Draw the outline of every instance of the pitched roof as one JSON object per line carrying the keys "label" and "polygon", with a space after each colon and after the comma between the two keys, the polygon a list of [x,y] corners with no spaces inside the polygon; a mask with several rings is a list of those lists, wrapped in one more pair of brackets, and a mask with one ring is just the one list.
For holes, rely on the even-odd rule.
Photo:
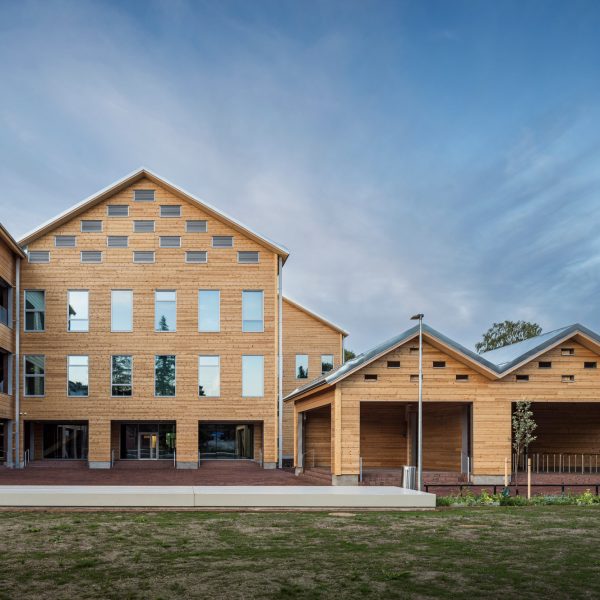
{"label": "pitched roof", "polygon": [[4,224],[0,223],[0,239],[2,239],[11,250],[21,258],[25,257],[25,255],[17,242],[3,225]]}
{"label": "pitched roof", "polygon": [[28,244],[56,227],[78,215],[95,205],[143,178],[147,178],[157,184],[167,189],[179,197],[199,206],[207,212],[281,256],[285,262],[289,254],[288,249],[264,236],[213,206],[149,170],[141,167],[64,211],[26,234],[19,240],[19,244],[23,246]]}
{"label": "pitched roof", "polygon": [[315,312],[309,309],[303,305],[295,301],[286,296],[282,296],[284,301],[302,311],[335,330],[342,334],[343,337],[346,337],[350,334],[345,330],[331,321]]}
{"label": "pitched roof", "polygon": [[[580,335],[595,344],[600,352],[600,335],[579,324],[575,324],[552,331],[542,335],[479,355],[423,323],[423,337],[436,340],[461,356],[475,367],[482,369],[493,377],[500,378],[535,356],[556,345],[576,335]],[[294,390],[286,396],[287,400],[322,386],[330,386],[345,378],[401,345],[418,336],[418,326],[413,327],[357,356],[336,369]]]}

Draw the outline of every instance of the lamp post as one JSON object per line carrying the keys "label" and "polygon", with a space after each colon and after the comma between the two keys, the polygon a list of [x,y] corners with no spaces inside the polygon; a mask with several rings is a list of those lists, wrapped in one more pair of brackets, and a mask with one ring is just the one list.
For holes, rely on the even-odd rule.
{"label": "lamp post", "polygon": [[422,477],[423,473],[422,450],[422,387],[423,379],[422,356],[422,327],[424,314],[421,313],[411,316],[411,320],[419,320],[419,374],[418,403],[418,420],[417,427],[418,431],[417,462],[417,489],[422,492]]}

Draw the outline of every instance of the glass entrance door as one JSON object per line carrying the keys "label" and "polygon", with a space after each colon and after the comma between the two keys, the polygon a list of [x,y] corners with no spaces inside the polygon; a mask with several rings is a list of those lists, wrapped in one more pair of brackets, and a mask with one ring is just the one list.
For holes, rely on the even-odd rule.
{"label": "glass entrance door", "polygon": [[154,460],[158,459],[158,434],[153,432],[139,432],[138,437],[138,455],[140,460]]}

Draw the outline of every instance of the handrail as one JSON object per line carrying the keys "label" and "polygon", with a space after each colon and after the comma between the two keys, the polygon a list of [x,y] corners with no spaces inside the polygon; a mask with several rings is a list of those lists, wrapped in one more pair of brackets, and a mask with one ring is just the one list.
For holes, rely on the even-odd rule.
{"label": "handrail", "polygon": [[173,465],[175,469],[176,467],[176,451],[174,448],[173,455]]}
{"label": "handrail", "polygon": [[111,450],[111,470],[114,466],[115,460],[115,452],[114,448],[112,449]]}
{"label": "handrail", "polygon": [[198,458],[197,460],[199,468],[201,464],[201,453],[199,449],[198,451]]}
{"label": "handrail", "polygon": [[528,457],[532,459],[532,471],[536,473],[593,473],[600,473],[599,454],[573,453],[563,453],[541,452],[532,454],[524,453],[518,455],[513,452],[512,459],[512,469],[514,473],[518,468],[523,471],[526,469]]}
{"label": "handrail", "polygon": [[23,467],[26,467],[28,463],[29,465],[30,459],[30,450],[28,449],[27,448],[24,452],[24,456]]}

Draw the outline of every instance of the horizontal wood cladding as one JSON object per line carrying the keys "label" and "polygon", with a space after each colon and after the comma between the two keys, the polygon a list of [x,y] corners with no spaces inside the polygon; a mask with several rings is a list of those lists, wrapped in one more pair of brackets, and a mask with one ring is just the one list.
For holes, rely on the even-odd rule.
{"label": "horizontal wood cladding", "polygon": [[360,455],[363,460],[363,468],[400,467],[408,463],[407,447],[408,431],[406,417],[406,404],[376,402],[362,403],[360,409]]}
{"label": "horizontal wood cladding", "polygon": [[[110,453],[110,420],[173,420],[177,422],[178,460],[193,461],[197,459],[198,420],[232,420],[264,422],[264,458],[268,463],[276,461],[277,419],[277,255],[196,206],[181,199],[149,180],[141,180],[31,243],[29,250],[51,250],[51,262],[47,265],[22,263],[22,289],[42,289],[46,291],[46,332],[22,333],[21,354],[44,354],[46,358],[46,392],[44,398],[23,398],[23,408],[30,420],[40,419],[89,420],[90,460],[106,460]],[[133,396],[129,398],[110,398],[110,356],[116,354],[133,355]],[[217,333],[198,333],[198,292],[201,288],[221,291],[221,330]],[[264,398],[243,398],[241,387],[241,357],[245,354],[264,355]],[[221,394],[219,398],[198,398],[198,355],[219,355],[221,359]],[[177,357],[175,398],[154,398],[154,355],[173,354]],[[89,333],[67,332],[67,293],[69,289],[89,289]],[[111,292],[115,289],[133,290],[133,331],[129,333],[111,333]],[[177,290],[176,332],[154,332],[154,290]],[[242,294],[243,290],[262,290],[264,294],[264,333],[242,333]],[[88,355],[90,396],[86,398],[67,397],[67,355]],[[154,250],[156,259],[154,264],[132,264],[132,252],[138,250]],[[185,250],[207,250],[208,264],[185,264]],[[102,250],[102,264],[80,264],[81,250]],[[247,265],[236,262],[238,250],[259,251],[260,263]],[[156,189],[156,200],[152,202],[133,202],[133,189]],[[103,221],[103,233],[80,233],[81,219]],[[212,235],[229,235],[234,237],[234,248],[211,248]],[[129,248],[106,248],[106,238],[110,235],[128,235]],[[132,233],[134,220],[155,220],[155,233]],[[54,248],[54,235],[76,235],[76,248]],[[181,236],[181,249],[159,248],[159,236]],[[186,220],[207,220],[207,233],[186,233]],[[108,204],[129,205],[129,217],[107,217]],[[181,205],[181,218],[160,217],[160,205]]]}
{"label": "horizontal wood cladding", "polygon": [[463,424],[467,425],[464,418],[466,405],[446,405],[437,403],[424,405],[423,414],[423,470],[461,472],[461,457],[463,437]]}
{"label": "horizontal wood cladding", "polygon": [[313,467],[331,467],[331,406],[325,406],[307,412],[304,425],[305,433],[305,444],[306,460],[305,467],[309,468]]}
{"label": "horizontal wood cladding", "polygon": [[[321,375],[321,355],[330,354],[334,356],[334,369],[341,365],[341,348],[342,338],[341,333],[283,299],[283,388],[284,396],[300,386]],[[291,456],[293,452],[293,429],[294,425],[293,408],[292,403],[285,403],[283,418],[284,455]],[[296,379],[296,358],[297,354],[308,354],[309,366],[308,379]]]}
{"label": "horizontal wood cladding", "polygon": [[0,392],[0,419],[15,419],[14,399],[12,395],[5,394]]}
{"label": "horizontal wood cladding", "polygon": [[15,333],[14,329],[10,328],[5,325],[0,323],[0,349],[13,354],[15,347]]}
{"label": "horizontal wood cladding", "polygon": [[0,277],[13,287],[15,284],[15,274],[16,256],[0,236]]}

